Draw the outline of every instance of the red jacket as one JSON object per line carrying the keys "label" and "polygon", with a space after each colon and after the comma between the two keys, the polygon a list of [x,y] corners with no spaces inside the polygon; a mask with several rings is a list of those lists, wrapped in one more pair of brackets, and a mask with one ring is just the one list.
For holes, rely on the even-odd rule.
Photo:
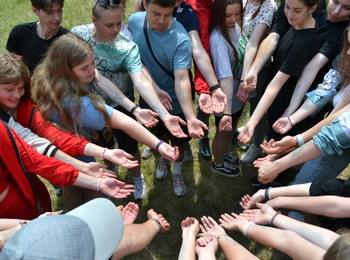
{"label": "red jacket", "polygon": [[49,195],[44,185],[36,175],[37,174],[48,180],[54,184],[62,187],[68,185],[72,185],[77,179],[79,172],[73,166],[57,160],[54,158],[43,156],[35,151],[14,132],[9,128],[5,122],[1,121],[0,126],[0,134],[1,138],[0,147],[0,157],[2,161],[1,173],[1,178],[6,178],[10,181],[17,184],[30,204],[38,208],[38,212],[51,210],[51,203]]}
{"label": "red jacket", "polygon": [[85,138],[76,136],[76,135],[70,132],[60,130],[56,128],[52,125],[43,119],[40,113],[37,109],[37,106],[33,104],[31,100],[25,99],[21,99],[21,100],[17,108],[17,122],[21,124],[24,127],[31,129],[33,133],[37,134],[39,136],[47,139],[53,144],[61,150],[69,155],[73,157],[80,155],[84,155],[84,150],[85,146],[89,143]]}

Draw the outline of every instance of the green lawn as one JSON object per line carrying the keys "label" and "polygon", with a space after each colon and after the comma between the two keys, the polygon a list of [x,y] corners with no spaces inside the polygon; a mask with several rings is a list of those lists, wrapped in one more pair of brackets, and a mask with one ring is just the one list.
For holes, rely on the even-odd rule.
{"label": "green lawn", "polygon": [[[204,215],[218,219],[221,213],[230,212],[241,212],[238,202],[244,194],[252,194],[252,189],[248,181],[257,171],[249,164],[243,165],[241,169],[242,175],[237,178],[227,178],[211,172],[210,168],[211,162],[202,160],[198,156],[198,140],[192,140],[191,144],[194,154],[194,160],[190,162],[185,162],[183,168],[187,190],[185,196],[178,198],[173,196],[171,174],[164,180],[158,180],[154,176],[158,156],[154,156],[147,160],[142,162],[142,170],[145,175],[148,188],[148,194],[142,202],[138,202],[141,210],[137,222],[145,221],[147,209],[153,208],[159,213],[163,214],[171,224],[171,230],[164,234],[158,235],[146,249],[124,259],[157,259],[161,260],[176,259],[181,246],[181,221],[188,216],[199,218]],[[31,11],[30,0],[14,0],[0,6],[1,21],[0,26],[0,51],[4,51],[8,35],[12,27],[18,24],[37,20]],[[91,0],[66,0],[63,26],[69,29],[76,25],[87,23],[91,22]],[[238,232],[229,232],[231,236],[261,259],[290,259],[283,254],[254,242]],[[48,185],[51,193],[54,207],[57,210],[64,208],[64,201],[55,195],[50,185]],[[121,169],[118,178],[132,184],[132,179],[125,169]],[[232,144],[232,151],[237,155],[241,156],[243,152]],[[129,201],[134,201],[131,195],[128,199],[116,201],[116,204],[125,204]],[[210,131],[211,140],[215,132],[215,128],[212,117]],[[247,112],[245,112],[239,123],[240,127],[247,119]],[[129,2],[127,11],[128,15],[132,12],[133,2]],[[223,254],[219,251],[216,258],[224,259]],[[141,146],[141,151],[145,147]]]}

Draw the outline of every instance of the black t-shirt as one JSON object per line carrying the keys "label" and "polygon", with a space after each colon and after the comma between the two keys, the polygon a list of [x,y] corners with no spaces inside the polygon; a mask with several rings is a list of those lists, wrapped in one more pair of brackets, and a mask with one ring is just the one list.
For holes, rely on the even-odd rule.
{"label": "black t-shirt", "polygon": [[275,117],[279,118],[287,107],[296,86],[296,84],[302,73],[305,66],[314,56],[318,51],[319,48],[318,33],[316,28],[305,29],[301,30],[295,30],[294,28],[290,28],[281,39],[273,56],[274,60],[272,65],[269,78],[267,82],[268,83],[272,80],[279,71],[284,73],[290,75],[289,79],[285,83],[269,109],[269,114],[275,115],[270,120],[274,120]]}
{"label": "black t-shirt", "polygon": [[312,196],[332,195],[346,197],[350,197],[350,180],[337,179],[333,179],[331,180],[326,180],[316,181],[312,182],[312,183],[309,190],[311,196]]}
{"label": "black t-shirt", "polygon": [[55,39],[69,32],[66,28],[60,26],[58,33],[53,37],[51,39],[45,40],[41,38],[37,35],[37,22],[33,22],[31,23],[27,23],[15,26],[11,31],[7,42],[6,49],[10,52],[18,55],[23,56],[23,60],[29,69],[32,74],[35,68],[40,62],[42,58],[46,53],[48,48],[52,43]]}

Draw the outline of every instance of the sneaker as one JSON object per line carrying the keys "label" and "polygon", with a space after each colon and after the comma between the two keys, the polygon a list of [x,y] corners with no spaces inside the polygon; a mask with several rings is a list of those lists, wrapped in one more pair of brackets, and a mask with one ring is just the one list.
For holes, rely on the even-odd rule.
{"label": "sneaker", "polygon": [[143,151],[141,155],[141,158],[145,160],[149,158],[149,157],[153,155],[154,151],[155,150],[147,146],[146,147]]}
{"label": "sneaker", "polygon": [[211,156],[212,156],[209,142],[209,138],[201,138],[199,142],[200,144],[200,153],[201,157],[205,160],[211,160]]}
{"label": "sneaker", "polygon": [[144,180],[144,176],[141,172],[139,177],[133,177],[134,187],[134,198],[135,200],[142,199],[146,196],[146,185]]}
{"label": "sneaker", "polygon": [[236,177],[240,176],[240,173],[239,168],[235,167],[232,165],[231,165],[225,161],[220,165],[217,165],[214,161],[211,166],[211,170],[216,173],[229,177]]}
{"label": "sneaker", "polygon": [[240,167],[240,162],[239,158],[233,155],[232,152],[229,152],[223,155],[224,162],[225,161],[230,164],[234,166],[235,167]]}
{"label": "sneaker", "polygon": [[280,184],[274,181],[270,182],[271,183],[264,184],[258,181],[258,175],[256,175],[252,177],[250,181],[250,185],[259,189],[264,189],[270,187],[279,187],[280,185]]}
{"label": "sneaker", "polygon": [[56,196],[61,197],[63,194],[63,189],[60,187],[56,188],[56,192],[55,190]]}
{"label": "sneaker", "polygon": [[192,161],[193,159],[193,155],[191,147],[189,143],[187,143],[186,145],[185,143],[184,159],[184,161]]}
{"label": "sneaker", "polygon": [[184,195],[186,191],[186,187],[184,183],[183,174],[181,173],[177,174],[173,174],[173,186],[174,194],[177,196],[182,196]]}
{"label": "sneaker", "polygon": [[255,146],[257,145],[252,144],[249,148],[247,152],[244,153],[241,159],[242,162],[246,163],[250,163],[257,159],[258,157],[262,155],[262,148]]}
{"label": "sneaker", "polygon": [[169,166],[169,161],[167,160],[163,157],[161,157],[158,163],[156,171],[156,178],[160,179],[164,179],[167,175],[169,170],[170,164]]}

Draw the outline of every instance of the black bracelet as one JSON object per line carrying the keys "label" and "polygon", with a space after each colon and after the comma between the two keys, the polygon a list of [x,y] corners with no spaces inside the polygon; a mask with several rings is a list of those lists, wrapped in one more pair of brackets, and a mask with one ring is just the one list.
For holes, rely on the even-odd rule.
{"label": "black bracelet", "polygon": [[273,226],[273,222],[274,220],[277,216],[277,215],[281,214],[281,211],[277,211],[273,217],[272,218],[270,222],[270,226]]}
{"label": "black bracelet", "polygon": [[269,195],[269,191],[271,187],[267,187],[269,188],[265,189],[265,198],[266,200],[270,200],[271,199]]}
{"label": "black bracelet", "polygon": [[135,104],[130,111],[131,114],[133,114],[135,110],[139,107],[137,104]]}
{"label": "black bracelet", "polygon": [[245,80],[240,80],[240,84],[241,83]]}
{"label": "black bracelet", "polygon": [[288,115],[287,118],[290,122],[292,126],[293,128],[294,126],[294,125]]}
{"label": "black bracelet", "polygon": [[214,85],[210,87],[210,91],[212,92],[221,87],[219,86],[221,85],[217,84],[215,85]]}
{"label": "black bracelet", "polygon": [[226,116],[224,115],[232,117],[232,114],[223,113],[223,116]]}

